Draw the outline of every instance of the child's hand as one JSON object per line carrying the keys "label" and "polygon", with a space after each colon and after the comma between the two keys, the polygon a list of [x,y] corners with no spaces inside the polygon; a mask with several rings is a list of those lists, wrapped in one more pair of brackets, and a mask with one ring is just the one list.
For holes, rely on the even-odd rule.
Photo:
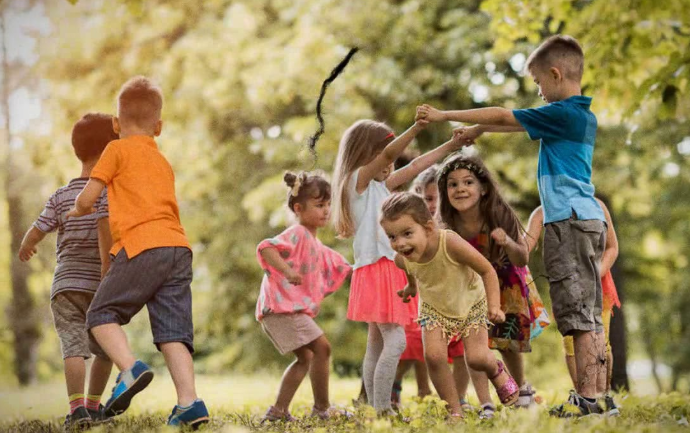
{"label": "child's hand", "polygon": [[504,247],[509,243],[510,239],[510,238],[505,231],[501,228],[497,228],[491,232],[491,236],[494,240],[499,246]]}
{"label": "child's hand", "polygon": [[489,307],[488,316],[489,320],[494,324],[501,323],[505,322],[506,318],[505,314],[504,313],[500,308],[501,307]]}
{"label": "child's hand", "polygon": [[399,290],[397,293],[398,296],[401,297],[403,302],[405,303],[409,303],[411,299],[409,298],[414,297],[415,297],[417,292],[416,288],[412,287],[408,284],[403,290]]}
{"label": "child's hand", "polygon": [[478,125],[468,127],[464,126],[453,129],[453,134],[454,138],[456,137],[463,142],[467,144],[473,144],[477,138],[483,134],[483,132]]}
{"label": "child's hand", "polygon": [[445,120],[443,112],[427,104],[423,104],[422,106],[418,106],[417,109],[416,119],[424,119],[430,122],[437,122]]}
{"label": "child's hand", "polygon": [[20,259],[20,261],[25,262],[31,259],[33,255],[37,252],[37,248],[35,247],[31,248],[25,247],[27,246],[22,245],[19,250],[18,255]]}
{"label": "child's hand", "polygon": [[68,218],[75,217],[79,217],[90,214],[96,212],[96,208],[94,207],[90,208],[90,210],[86,212],[84,212],[80,211],[77,207],[73,207],[66,213],[66,217]]}
{"label": "child's hand", "polygon": [[300,274],[295,271],[291,269],[285,272],[285,276],[288,281],[289,282],[294,285],[298,285],[302,284],[302,278]]}
{"label": "child's hand", "polygon": [[416,118],[415,121],[415,127],[419,130],[426,128],[426,127],[429,123],[429,121],[423,118]]}

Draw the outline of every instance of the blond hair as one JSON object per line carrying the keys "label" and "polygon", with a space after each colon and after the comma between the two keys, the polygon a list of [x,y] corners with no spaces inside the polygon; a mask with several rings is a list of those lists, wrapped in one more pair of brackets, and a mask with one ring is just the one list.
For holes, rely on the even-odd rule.
{"label": "blond hair", "polygon": [[154,129],[161,116],[163,98],[161,88],[149,79],[143,76],[136,76],[129,79],[122,87],[118,95],[118,117],[120,122],[131,123],[142,129]]}
{"label": "blond hair", "polygon": [[333,177],[333,218],[336,231],[339,237],[348,238],[354,235],[355,228],[350,210],[350,200],[348,188],[353,172],[357,169],[369,163],[393,140],[392,129],[386,124],[370,120],[359,120],[349,127],[342,136],[335,165]]}

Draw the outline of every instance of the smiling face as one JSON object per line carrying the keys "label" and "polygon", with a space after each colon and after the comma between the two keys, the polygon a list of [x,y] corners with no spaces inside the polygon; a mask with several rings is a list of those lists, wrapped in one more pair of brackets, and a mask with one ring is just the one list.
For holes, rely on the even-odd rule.
{"label": "smiling face", "polygon": [[424,225],[418,223],[409,214],[403,214],[399,218],[392,220],[385,219],[380,222],[389,239],[392,248],[408,260],[414,262],[420,262],[428,255],[430,247],[429,236],[435,230],[435,226],[434,222],[430,220]]}
{"label": "smiling face", "polygon": [[331,200],[323,198],[308,198],[304,204],[296,203],[294,207],[294,211],[301,225],[311,229],[315,229],[320,227],[324,227],[329,221]]}
{"label": "smiling face", "polygon": [[454,209],[460,213],[466,212],[472,210],[479,205],[481,198],[484,193],[484,189],[481,183],[473,173],[466,169],[458,169],[451,172],[448,176],[446,193],[450,204]]}

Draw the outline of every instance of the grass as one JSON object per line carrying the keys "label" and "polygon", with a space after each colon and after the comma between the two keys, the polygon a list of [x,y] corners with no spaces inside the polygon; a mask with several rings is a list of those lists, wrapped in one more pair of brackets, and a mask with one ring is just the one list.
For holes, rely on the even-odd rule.
{"label": "grass", "polygon": [[[558,419],[548,416],[548,407],[567,398],[567,384],[559,383],[557,390],[549,390],[548,384],[535,381],[543,403],[529,410],[501,409],[493,421],[480,421],[475,414],[469,414],[464,422],[451,426],[445,421],[442,402],[434,397],[420,401],[410,396],[416,388],[411,380],[405,383],[403,398],[403,415],[412,419],[408,424],[396,419],[377,419],[372,407],[353,409],[350,400],[358,394],[360,382],[356,379],[331,378],[331,393],[334,404],[355,411],[355,416],[351,420],[316,421],[306,417],[311,407],[311,394],[307,379],[299,390],[292,407],[292,413],[300,419],[296,422],[288,425],[261,426],[258,421],[275,397],[279,376],[261,376],[201,376],[197,378],[197,388],[209,407],[213,420],[202,430],[228,433],[254,431],[310,431],[316,433],[362,431],[382,432],[386,431],[405,432],[431,431],[436,432],[498,432],[539,433],[552,431],[562,433],[589,431],[605,433],[612,432],[689,432],[690,396],[679,393],[655,396],[616,395],[616,399],[622,406],[622,416],[617,418],[591,417],[580,419]],[[18,432],[60,432],[67,405],[63,382],[55,382],[21,389],[13,388],[0,390],[0,431]],[[135,398],[129,410],[112,424],[92,429],[95,433],[108,432],[117,433],[134,431],[151,432],[176,431],[165,426],[165,420],[175,401],[174,388],[166,372],[160,372],[150,387]]]}

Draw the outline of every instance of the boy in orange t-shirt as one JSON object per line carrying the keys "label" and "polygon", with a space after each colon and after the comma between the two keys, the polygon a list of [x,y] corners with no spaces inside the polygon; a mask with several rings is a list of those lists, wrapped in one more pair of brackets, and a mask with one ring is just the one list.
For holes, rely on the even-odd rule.
{"label": "boy in orange t-shirt", "polygon": [[197,398],[194,381],[193,362],[193,333],[191,287],[192,275],[192,251],[180,221],[174,186],[174,174],[171,166],[159,150],[154,138],[161,133],[162,91],[147,78],[139,76],[131,79],[124,84],[118,96],[118,117],[113,118],[113,126],[120,139],[109,143],[68,215],[75,217],[91,213],[96,200],[107,185],[109,198],[110,223],[113,245],[110,251],[112,264],[100,285],[87,314],[87,326],[100,345],[120,370],[112,395],[105,407],[106,416],[114,416],[126,411],[134,395],[143,390],[152,380],[153,372],[146,364],[134,357],[122,328],[145,304],[148,310],[155,344],[163,354],[177,391],[178,402],[168,419],[168,424],[197,426],[208,421],[208,413],[203,401]]}

